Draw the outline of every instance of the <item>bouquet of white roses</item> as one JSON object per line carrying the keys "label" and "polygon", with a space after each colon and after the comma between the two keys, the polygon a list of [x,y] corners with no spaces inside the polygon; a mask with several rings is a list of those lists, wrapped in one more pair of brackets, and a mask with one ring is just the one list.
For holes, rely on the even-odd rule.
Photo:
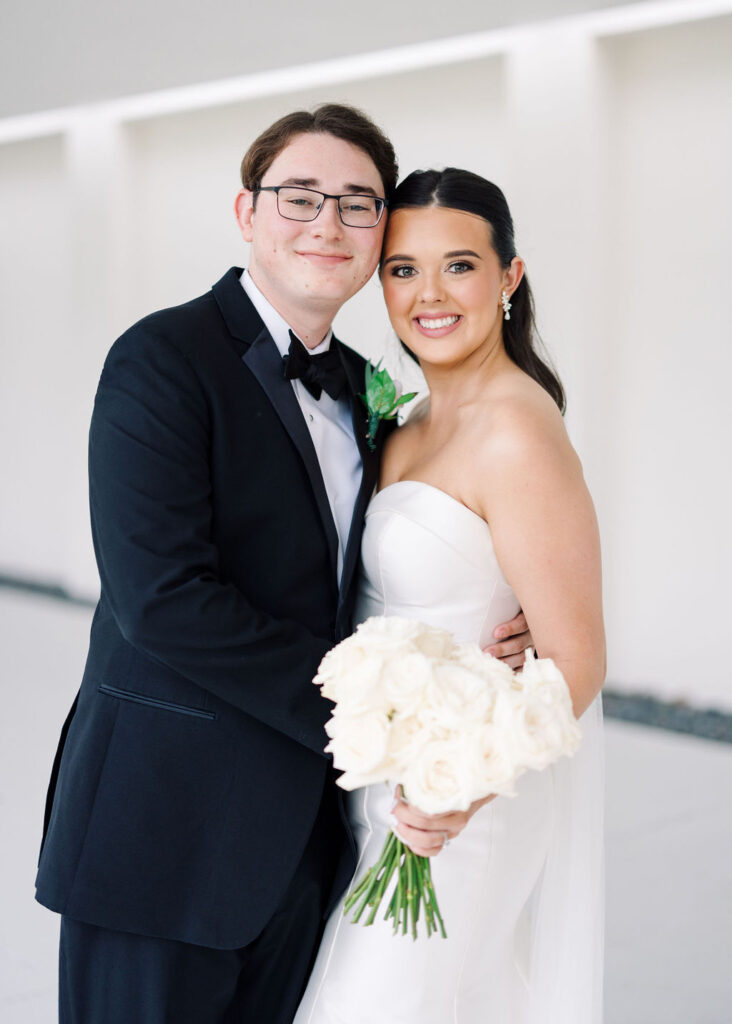
{"label": "bouquet of white roses", "polygon": [[[504,663],[481,651],[477,644],[456,646],[451,633],[400,617],[372,617],[324,657],[314,681],[336,706],[326,728],[335,767],[343,771],[337,782],[346,791],[377,782],[401,783],[406,798],[424,813],[437,814],[468,809],[472,802],[492,794],[514,796],[516,779],[528,769],[542,770],[563,755],[571,756],[578,747],[580,735],[565,680],[551,659],[535,659],[529,650],[521,674],[516,674]],[[387,839],[377,864],[370,868],[346,899],[345,912],[355,908],[354,923],[370,908],[365,923],[371,925],[393,877],[398,876],[384,917],[393,919],[394,932],[417,934],[417,923],[422,908],[428,936],[438,930],[447,937],[431,879],[429,858],[417,856],[392,833]]]}

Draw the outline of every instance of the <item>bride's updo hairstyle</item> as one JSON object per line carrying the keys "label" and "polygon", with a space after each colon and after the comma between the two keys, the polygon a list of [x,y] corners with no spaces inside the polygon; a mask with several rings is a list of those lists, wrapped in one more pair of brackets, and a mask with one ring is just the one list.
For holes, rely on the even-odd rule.
{"label": "bride's updo hairstyle", "polygon": [[[503,268],[508,269],[513,258],[517,256],[512,218],[503,192],[494,184],[476,174],[466,170],[449,167],[442,170],[414,171],[397,186],[389,205],[389,214],[404,208],[444,207],[476,215],[487,221],[491,229],[492,245]],[[510,319],[502,321],[502,336],[506,352],[511,360],[545,389],[564,413],[566,406],[564,389],[558,377],[545,359],[538,354],[533,295],[525,273],[511,297]]]}

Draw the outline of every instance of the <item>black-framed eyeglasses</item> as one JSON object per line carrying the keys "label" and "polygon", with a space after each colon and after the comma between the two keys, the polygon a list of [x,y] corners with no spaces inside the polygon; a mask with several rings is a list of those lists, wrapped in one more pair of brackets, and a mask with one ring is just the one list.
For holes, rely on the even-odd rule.
{"label": "black-framed eyeglasses", "polygon": [[378,225],[388,200],[377,196],[352,194],[332,195],[298,186],[266,186],[253,190],[255,194],[261,192],[272,192],[276,194],[277,208],[280,215],[287,219],[306,222],[315,220],[327,199],[336,199],[340,219],[344,225],[353,227],[370,228]]}

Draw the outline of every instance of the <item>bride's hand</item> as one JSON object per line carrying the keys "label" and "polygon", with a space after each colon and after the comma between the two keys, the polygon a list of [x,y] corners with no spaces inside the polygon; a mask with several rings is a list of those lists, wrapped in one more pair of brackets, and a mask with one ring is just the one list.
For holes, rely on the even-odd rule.
{"label": "bride's hand", "polygon": [[513,669],[519,668],[524,664],[526,648],[534,647],[533,639],[523,612],[519,612],[517,616],[511,620],[496,627],[493,634],[498,642],[484,648],[484,651],[505,662]]}
{"label": "bride's hand", "polygon": [[428,857],[437,855],[451,839],[456,838],[465,827],[477,810],[494,799],[495,794],[473,802],[467,810],[436,815],[425,814],[405,801],[401,785],[396,787],[395,802],[391,812],[397,822],[396,831],[399,838],[417,855]]}

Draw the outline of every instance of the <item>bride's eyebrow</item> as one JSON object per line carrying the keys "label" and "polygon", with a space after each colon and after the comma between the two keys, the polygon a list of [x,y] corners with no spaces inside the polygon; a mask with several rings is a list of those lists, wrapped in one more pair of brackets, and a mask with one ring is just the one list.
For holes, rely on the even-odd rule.
{"label": "bride's eyebrow", "polygon": [[[442,258],[449,259],[458,257],[469,256],[482,260],[481,256],[472,250],[467,249],[465,250],[457,250],[446,252]],[[382,266],[386,266],[388,263],[396,261],[412,262],[416,262],[416,257],[403,254],[395,254],[390,256],[383,261]]]}
{"label": "bride's eyebrow", "polygon": [[482,257],[474,251],[465,249],[467,250],[461,250],[451,251],[444,254],[444,258],[453,258],[463,256],[471,256],[477,259],[482,259]]}
{"label": "bride's eyebrow", "polygon": [[384,260],[382,265],[385,265],[391,262],[395,261],[399,261],[416,262],[415,257],[407,255],[396,254],[391,256]]}

